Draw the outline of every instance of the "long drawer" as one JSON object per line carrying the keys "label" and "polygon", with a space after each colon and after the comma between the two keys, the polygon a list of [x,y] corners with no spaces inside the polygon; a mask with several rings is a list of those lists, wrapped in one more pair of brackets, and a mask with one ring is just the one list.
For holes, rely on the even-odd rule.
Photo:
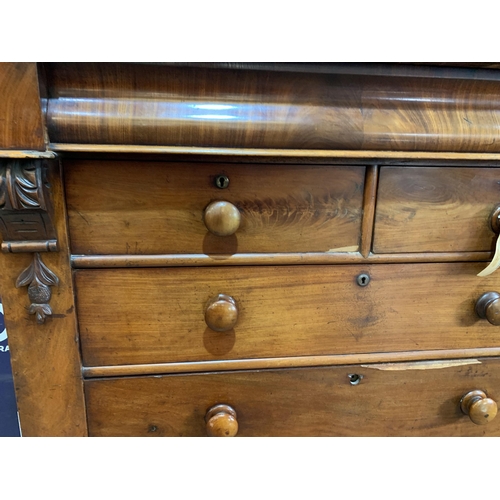
{"label": "long drawer", "polygon": [[[89,433],[93,436],[203,436],[213,431],[212,414],[221,417],[215,430],[224,434],[235,433],[240,436],[500,436],[500,416],[494,417],[495,404],[500,396],[500,359],[482,359],[448,362],[434,362],[296,369],[128,378],[129,379],[87,380],[85,386],[88,413]],[[469,416],[461,411],[461,398],[475,389],[485,394],[477,397],[482,408],[468,406]],[[218,408],[207,416],[212,407]]]}
{"label": "long drawer", "polygon": [[479,317],[474,308],[482,294],[500,289],[500,279],[498,273],[482,279],[475,276],[483,267],[482,263],[440,264],[246,267],[80,270],[75,273],[78,314],[84,365],[91,366],[312,355],[500,347],[500,328]]}
{"label": "long drawer", "polygon": [[227,254],[257,252],[308,252],[355,251],[359,248],[365,167],[349,167],[281,165],[251,165],[113,161],[81,161],[64,162],[71,247],[73,254]]}
{"label": "long drawer", "polygon": [[380,172],[373,247],[375,253],[421,252],[489,251],[493,249],[496,236],[491,227],[491,214],[500,203],[500,168],[418,167],[382,167]]}

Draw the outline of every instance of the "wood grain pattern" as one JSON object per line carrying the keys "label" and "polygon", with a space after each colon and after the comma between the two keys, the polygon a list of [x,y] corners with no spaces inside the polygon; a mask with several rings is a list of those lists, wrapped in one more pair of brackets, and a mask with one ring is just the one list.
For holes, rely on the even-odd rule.
{"label": "wood grain pattern", "polygon": [[450,168],[416,167],[410,168],[382,167],[380,175],[374,235],[374,253],[412,252],[493,251],[496,237],[490,226],[490,215],[495,206],[500,203],[500,168]]}
{"label": "wood grain pattern", "polygon": [[69,264],[69,252],[65,210],[58,162],[50,164],[49,177],[53,198],[56,229],[60,251],[44,253],[43,261],[59,278],[59,285],[52,288],[52,297],[50,303],[53,314],[46,318],[44,325],[39,325],[29,311],[30,302],[25,288],[15,288],[16,279],[32,260],[32,254],[0,254],[0,294],[4,306],[6,326],[8,331],[12,365],[22,432],[24,436],[82,436],[87,434],[83,389],[71,270]]}
{"label": "wood grain pattern", "polygon": [[126,365],[83,367],[82,371],[85,378],[115,377],[145,375],[153,375],[228,371],[239,370],[252,370],[325,366],[335,366],[349,364],[383,363],[376,366],[389,369],[394,363],[403,362],[418,362],[436,360],[449,360],[441,363],[455,363],[457,359],[464,358],[462,362],[474,362],[473,358],[482,357],[500,357],[500,348],[482,348],[423,351],[414,351],[383,353],[288,357],[274,358],[255,358],[251,359],[166,363]]}
{"label": "wood grain pattern", "polygon": [[339,160],[344,164],[359,160],[365,163],[392,163],[399,160],[398,165],[404,160],[411,163],[420,162],[430,162],[434,165],[438,162],[450,163],[467,162],[467,166],[472,162],[498,162],[500,158],[500,153],[433,152],[356,150],[347,150],[295,149],[247,148],[235,147],[227,148],[172,146],[105,144],[87,144],[49,143],[50,150],[56,153],[84,153],[88,156],[98,154],[101,159],[106,155],[120,154],[128,159],[138,155],[138,159],[144,160],[144,155],[151,155],[155,157],[159,155],[178,157],[183,155],[189,158],[200,157],[202,161],[206,161],[206,157],[220,161],[237,161],[241,158],[248,162],[249,157],[253,161],[268,161],[274,158],[283,162],[287,159],[313,159],[317,162],[321,160]]}
{"label": "wood grain pattern", "polygon": [[[241,252],[347,251],[356,251],[359,245],[364,177],[364,167],[334,167],[258,165],[251,166],[223,164],[175,164],[155,162],[92,162],[82,161],[65,162],[66,186],[72,252],[78,254],[137,254],[176,253],[233,254]],[[235,235],[221,237],[209,233],[203,221],[204,210],[212,201],[229,201],[241,211],[241,224]],[[231,179],[227,190],[215,187],[214,178],[223,173]]]}
{"label": "wood grain pattern", "polygon": [[[371,74],[329,74],[129,64],[54,63],[46,65],[49,95],[47,121],[51,142],[60,143],[156,145],[296,149],[365,149],[370,150],[499,152],[500,98],[500,81],[476,79],[472,70],[469,78],[406,78]],[[433,74],[447,73],[446,69],[434,68]]]}
{"label": "wood grain pattern", "polygon": [[371,165],[367,167],[366,174],[364,195],[363,204],[363,215],[361,227],[361,237],[360,252],[365,258],[368,257],[371,251],[372,243],[376,201],[376,196],[377,192],[379,167],[375,165]]}
{"label": "wood grain pattern", "polygon": [[0,69],[0,127],[0,149],[45,150],[44,130],[38,85],[38,79],[36,63],[22,63],[0,62]]}
{"label": "wood grain pattern", "polygon": [[[483,293],[499,286],[498,277],[476,278],[477,270],[482,264],[451,264],[425,264],[345,266],[295,266],[240,268],[197,268],[93,270],[77,271],[78,309],[84,366],[90,366],[316,355],[500,347],[500,330],[476,316],[475,302]],[[238,322],[231,332],[217,333],[207,328],[204,318],[206,303],[220,292],[229,295],[238,303]],[[369,285],[363,288],[355,283],[359,273],[368,273],[371,278]]]}
{"label": "wood grain pattern", "polygon": [[272,253],[264,254],[254,253],[250,254],[220,255],[187,254],[167,255],[72,255],[71,260],[74,268],[115,268],[166,267],[213,266],[263,265],[334,264],[379,263],[389,264],[394,263],[462,262],[486,262],[493,256],[493,252],[455,252],[433,253],[369,254],[366,258],[357,252],[332,252],[324,253],[310,252],[308,253]]}
{"label": "wood grain pattern", "polygon": [[[500,396],[500,367],[498,359],[489,359],[477,364],[458,365],[444,368],[437,362],[435,370],[431,362],[422,370],[387,371],[358,366],[241,372],[233,373],[178,375],[85,381],[89,418],[89,434],[95,436],[206,436],[204,416],[207,410],[215,404],[224,403],[234,408],[238,416],[238,436],[500,436],[500,419],[496,419],[483,426],[474,425],[460,409],[460,399],[471,389],[479,388],[497,401]],[[358,374],[363,376],[359,385],[350,385],[349,374]]]}

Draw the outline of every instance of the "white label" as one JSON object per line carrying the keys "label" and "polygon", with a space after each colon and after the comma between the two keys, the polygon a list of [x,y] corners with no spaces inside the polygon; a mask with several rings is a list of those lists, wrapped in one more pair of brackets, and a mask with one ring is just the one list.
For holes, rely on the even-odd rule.
{"label": "white label", "polygon": [[[7,338],[7,333],[5,328],[5,326],[1,332],[0,330],[0,342],[6,340]],[[0,322],[3,326],[4,325],[3,316],[3,306],[1,302],[0,303]],[[1,345],[0,347],[1,349]]]}

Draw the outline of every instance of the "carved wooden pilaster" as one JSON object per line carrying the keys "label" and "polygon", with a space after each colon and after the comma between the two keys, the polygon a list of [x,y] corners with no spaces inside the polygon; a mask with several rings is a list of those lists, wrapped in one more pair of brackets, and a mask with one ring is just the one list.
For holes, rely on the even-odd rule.
{"label": "carved wooden pilaster", "polygon": [[58,285],[59,279],[42,261],[39,252],[57,251],[57,239],[53,219],[53,211],[50,196],[50,186],[47,180],[47,166],[44,160],[0,160],[0,229],[3,239],[1,246],[2,253],[11,253],[28,252],[33,253],[33,263],[21,273],[16,282],[16,287],[28,286],[28,295],[32,303],[29,310],[30,314],[36,314],[37,322],[41,324],[52,311],[48,303],[51,297],[50,286]]}

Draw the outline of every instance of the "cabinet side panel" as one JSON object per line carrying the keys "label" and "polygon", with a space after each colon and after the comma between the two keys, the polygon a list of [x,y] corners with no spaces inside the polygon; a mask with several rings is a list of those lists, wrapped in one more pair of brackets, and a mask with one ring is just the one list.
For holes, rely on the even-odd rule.
{"label": "cabinet side panel", "polygon": [[38,324],[34,315],[29,313],[30,303],[26,286],[16,287],[16,281],[20,275],[33,261],[33,253],[0,254],[0,295],[2,299],[11,352],[11,358],[22,432],[24,436],[83,436],[87,434],[79,345],[68,244],[66,218],[59,164],[54,162],[49,167],[49,180],[53,196],[54,213],[59,247],[59,252],[46,252],[39,254],[46,267],[58,277],[59,285],[50,287],[52,294],[49,302],[53,315],[48,315],[43,324]]}
{"label": "cabinet side panel", "polygon": [[35,63],[0,63],[0,149],[14,149],[45,150],[45,146],[42,115],[38,83],[37,67]]}

